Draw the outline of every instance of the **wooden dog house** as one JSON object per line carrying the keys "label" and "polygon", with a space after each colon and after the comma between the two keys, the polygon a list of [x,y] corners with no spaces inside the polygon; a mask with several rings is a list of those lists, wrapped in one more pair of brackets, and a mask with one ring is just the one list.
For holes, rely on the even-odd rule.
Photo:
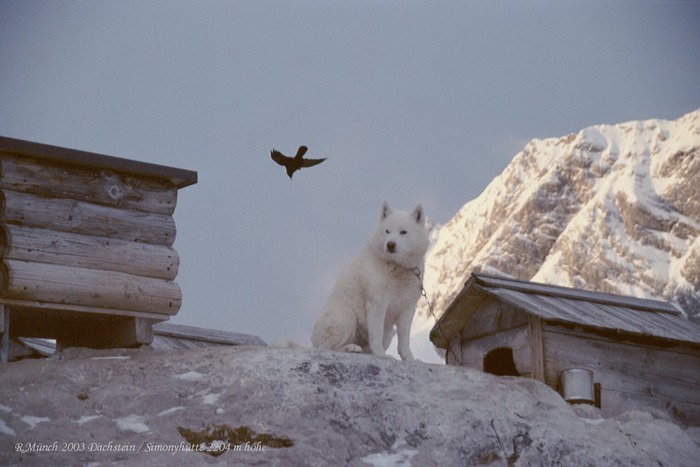
{"label": "wooden dog house", "polygon": [[499,375],[532,377],[559,391],[560,376],[564,370],[578,369],[591,370],[596,383],[600,383],[600,403],[603,413],[608,414],[649,406],[664,409],[685,423],[700,424],[700,326],[684,318],[678,310],[669,303],[594,292],[478,274],[474,273],[431,331],[430,340],[438,347],[446,350],[446,364],[468,366]]}
{"label": "wooden dog house", "polygon": [[117,347],[149,343],[153,336],[151,323],[167,320],[178,312],[181,304],[181,290],[174,281],[178,271],[179,256],[172,246],[175,239],[176,229],[173,217],[179,189],[197,183],[196,172],[8,138],[0,137],[0,311],[4,351],[10,336],[54,338],[60,346]]}

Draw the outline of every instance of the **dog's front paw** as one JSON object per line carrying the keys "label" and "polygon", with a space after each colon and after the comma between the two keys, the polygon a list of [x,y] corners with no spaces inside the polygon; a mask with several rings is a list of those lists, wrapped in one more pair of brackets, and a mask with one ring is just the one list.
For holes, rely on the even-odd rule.
{"label": "dog's front paw", "polygon": [[361,347],[355,344],[349,344],[345,346],[341,349],[345,352],[356,353],[362,353],[363,351]]}

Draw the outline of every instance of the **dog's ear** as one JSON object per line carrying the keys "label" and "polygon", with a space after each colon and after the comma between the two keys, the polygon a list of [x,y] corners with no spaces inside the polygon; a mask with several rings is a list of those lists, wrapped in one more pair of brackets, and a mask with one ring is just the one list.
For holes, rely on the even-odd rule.
{"label": "dog's ear", "polygon": [[417,223],[424,223],[424,218],[422,205],[419,203],[414,210],[412,214],[413,217]]}
{"label": "dog's ear", "polygon": [[387,216],[393,212],[392,208],[389,205],[387,201],[384,201],[382,207],[381,213],[380,220],[384,220]]}

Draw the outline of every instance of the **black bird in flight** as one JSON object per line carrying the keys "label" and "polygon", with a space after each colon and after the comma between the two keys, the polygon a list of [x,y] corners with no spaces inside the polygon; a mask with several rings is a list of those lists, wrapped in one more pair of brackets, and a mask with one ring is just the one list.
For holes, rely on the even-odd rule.
{"label": "black bird in flight", "polygon": [[303,159],[304,154],[307,152],[308,148],[302,145],[298,149],[297,153],[295,157],[289,157],[274,149],[271,152],[271,158],[278,164],[285,167],[288,176],[292,180],[292,175],[303,167],[311,167],[317,165],[326,160],[326,158],[318,159]]}

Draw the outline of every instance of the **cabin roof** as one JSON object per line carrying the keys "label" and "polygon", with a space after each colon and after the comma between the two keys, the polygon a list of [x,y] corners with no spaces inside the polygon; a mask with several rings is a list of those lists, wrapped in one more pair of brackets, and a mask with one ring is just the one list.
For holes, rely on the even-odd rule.
{"label": "cabin roof", "polygon": [[666,302],[590,291],[473,273],[462,290],[440,318],[430,333],[430,339],[437,347],[446,348],[452,335],[461,331],[486,297],[494,297],[528,314],[533,315],[545,321],[575,324],[586,327],[689,343],[700,345],[700,326],[686,319],[678,309]]}
{"label": "cabin roof", "polygon": [[253,345],[262,346],[267,346],[266,342],[258,336],[212,329],[201,328],[192,326],[171,324],[171,323],[162,322],[153,325],[154,337],[151,347],[158,351],[219,346]]}
{"label": "cabin roof", "polygon": [[168,180],[178,188],[182,188],[197,183],[197,172],[188,170],[110,156],[94,153],[0,136],[0,153],[5,153],[26,156],[62,164],[70,164],[101,169],[107,169],[139,176]]}

